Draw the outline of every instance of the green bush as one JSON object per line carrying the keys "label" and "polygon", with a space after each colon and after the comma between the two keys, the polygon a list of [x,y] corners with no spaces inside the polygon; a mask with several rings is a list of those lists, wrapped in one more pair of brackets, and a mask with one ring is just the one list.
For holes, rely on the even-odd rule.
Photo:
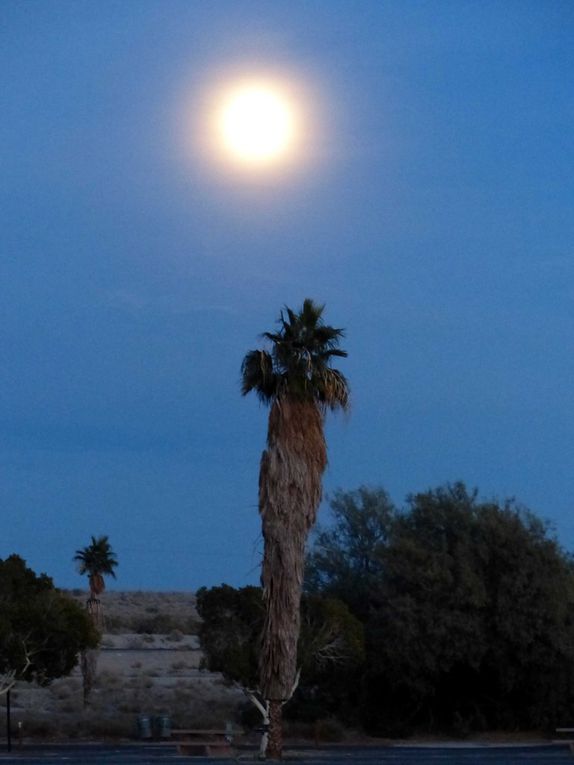
{"label": "green bush", "polygon": [[340,722],[332,718],[330,719],[321,719],[317,720],[314,726],[314,736],[317,741],[337,743],[344,739],[344,729]]}

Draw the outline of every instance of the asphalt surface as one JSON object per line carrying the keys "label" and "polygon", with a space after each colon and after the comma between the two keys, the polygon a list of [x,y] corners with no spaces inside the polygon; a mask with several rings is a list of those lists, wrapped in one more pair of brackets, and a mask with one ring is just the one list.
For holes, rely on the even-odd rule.
{"label": "asphalt surface", "polygon": [[[414,747],[410,746],[382,747],[346,747],[286,750],[285,761],[301,765],[376,765],[380,763],[392,763],[398,765],[502,765],[574,765],[574,757],[566,743],[545,746],[479,747]],[[16,748],[9,754],[0,748],[0,763],[17,763],[21,765],[47,765],[51,762],[69,765],[158,765],[163,762],[175,765],[194,762],[207,763],[257,763],[253,752],[241,752],[236,760],[220,758],[192,758],[178,755],[174,747],[163,745],[98,745],[74,744],[70,745],[27,745],[21,748]]]}

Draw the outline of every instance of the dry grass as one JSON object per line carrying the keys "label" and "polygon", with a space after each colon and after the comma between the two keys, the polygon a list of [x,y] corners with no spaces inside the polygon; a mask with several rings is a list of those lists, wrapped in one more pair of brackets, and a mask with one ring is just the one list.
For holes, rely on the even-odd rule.
{"label": "dry grass", "polygon": [[[161,593],[140,591],[124,592],[106,591],[101,598],[104,614],[104,629],[107,634],[121,634],[125,633],[173,635],[177,641],[177,635],[196,634],[200,620],[195,607],[195,597],[193,593],[170,592]],[[70,594],[82,604],[86,602],[87,592],[80,590],[73,590]]]}

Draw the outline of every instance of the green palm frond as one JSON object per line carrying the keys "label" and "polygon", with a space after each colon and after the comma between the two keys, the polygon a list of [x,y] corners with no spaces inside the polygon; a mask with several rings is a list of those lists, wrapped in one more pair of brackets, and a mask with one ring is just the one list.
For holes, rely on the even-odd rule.
{"label": "green palm frond", "polygon": [[334,410],[339,408],[346,411],[349,407],[349,385],[344,375],[336,369],[329,368],[323,370],[317,382],[316,386],[319,392],[320,390],[319,399],[322,405],[329,409]]}
{"label": "green palm frond", "polygon": [[305,399],[310,399],[327,408],[347,408],[349,404],[349,390],[347,381],[343,375],[329,366],[333,357],[345,358],[348,353],[338,346],[345,333],[343,329],[325,325],[322,317],[325,307],[307,298],[298,313],[285,305],[278,318],[279,330],[274,332],[266,332],[261,335],[270,345],[270,351],[251,351],[245,356],[242,366],[242,391],[244,395],[253,390],[263,402],[269,403],[283,394]]}
{"label": "green palm frond", "polygon": [[112,549],[107,536],[105,535],[99,537],[91,536],[91,544],[76,551],[74,558],[78,565],[78,570],[80,574],[87,574],[90,576],[109,575],[115,578],[115,569],[119,563]]}
{"label": "green palm frond", "polygon": [[310,298],[305,298],[299,317],[302,323],[309,327],[315,327],[321,320],[323,312],[325,308],[325,304],[321,305],[317,304]]}
{"label": "green palm frond", "polygon": [[247,353],[242,364],[242,386],[241,384],[242,395],[245,395],[251,391],[254,390],[262,401],[267,402],[273,398],[276,388],[276,378],[273,367],[273,361],[271,355],[265,351],[255,350]]}

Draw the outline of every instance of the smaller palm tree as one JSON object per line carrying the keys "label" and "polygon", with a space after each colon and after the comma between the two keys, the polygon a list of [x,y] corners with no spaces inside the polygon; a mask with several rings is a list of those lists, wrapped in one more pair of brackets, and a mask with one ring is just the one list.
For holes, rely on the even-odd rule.
{"label": "smaller palm tree", "polygon": [[[91,543],[87,546],[76,551],[74,558],[80,575],[88,574],[90,595],[86,605],[89,614],[96,629],[101,633],[103,625],[103,618],[98,597],[105,589],[104,575],[115,577],[114,569],[119,565],[106,535],[98,537],[91,536]],[[96,674],[98,653],[95,649],[82,652],[81,659],[81,668],[83,680],[84,707],[88,705],[91,692]]]}
{"label": "smaller palm tree", "polygon": [[115,578],[115,574],[114,570],[118,564],[115,554],[112,549],[106,534],[99,537],[91,536],[91,544],[76,551],[74,558],[78,565],[78,570],[81,575],[87,574],[90,588],[90,599],[95,600],[105,589],[105,583],[104,576],[111,576]]}

